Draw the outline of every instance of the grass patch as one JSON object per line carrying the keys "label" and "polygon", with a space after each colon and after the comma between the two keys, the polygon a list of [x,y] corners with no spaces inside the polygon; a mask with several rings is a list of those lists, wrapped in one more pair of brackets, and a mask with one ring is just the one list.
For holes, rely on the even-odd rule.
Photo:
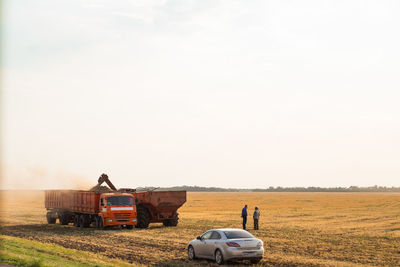
{"label": "grass patch", "polygon": [[1,235],[0,240],[1,244],[0,249],[0,262],[17,266],[35,267],[54,266],[133,266],[142,266],[137,264],[132,264],[116,259],[112,259],[93,253],[71,249],[68,249],[58,245],[37,242],[20,238]]}

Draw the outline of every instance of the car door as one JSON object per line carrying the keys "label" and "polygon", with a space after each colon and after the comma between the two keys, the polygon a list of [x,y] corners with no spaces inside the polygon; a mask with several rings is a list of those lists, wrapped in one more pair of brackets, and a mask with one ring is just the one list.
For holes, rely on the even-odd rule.
{"label": "car door", "polygon": [[212,231],[212,233],[209,239],[205,240],[205,252],[204,250],[205,256],[207,256],[209,258],[214,258],[214,253],[217,247],[217,242],[221,239],[221,235],[216,231]]}
{"label": "car door", "polygon": [[201,238],[199,244],[196,246],[195,251],[196,254],[203,257],[207,257],[207,243],[206,243],[210,238],[213,231],[209,231],[205,233],[201,236]]}

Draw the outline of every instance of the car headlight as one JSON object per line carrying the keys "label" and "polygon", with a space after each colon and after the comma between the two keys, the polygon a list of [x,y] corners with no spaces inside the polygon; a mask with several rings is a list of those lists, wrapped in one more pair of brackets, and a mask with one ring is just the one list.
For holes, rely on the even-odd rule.
{"label": "car headlight", "polygon": [[257,247],[259,248],[263,246],[263,242],[261,241],[257,243]]}

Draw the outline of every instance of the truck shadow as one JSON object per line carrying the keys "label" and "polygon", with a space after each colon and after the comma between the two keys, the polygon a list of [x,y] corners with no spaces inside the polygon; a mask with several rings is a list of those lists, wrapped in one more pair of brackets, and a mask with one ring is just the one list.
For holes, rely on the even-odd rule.
{"label": "truck shadow", "polygon": [[100,235],[111,232],[116,231],[125,231],[129,232],[135,230],[122,229],[118,227],[111,228],[107,228],[103,230],[98,229],[93,227],[85,228],[81,228],[75,227],[71,224],[69,225],[65,225],[53,224],[55,225],[47,224],[23,224],[19,225],[12,225],[0,226],[0,230],[2,234],[6,235],[17,236],[38,236],[36,235],[45,236],[52,236],[56,234],[62,236],[82,236],[83,234],[94,235]]}

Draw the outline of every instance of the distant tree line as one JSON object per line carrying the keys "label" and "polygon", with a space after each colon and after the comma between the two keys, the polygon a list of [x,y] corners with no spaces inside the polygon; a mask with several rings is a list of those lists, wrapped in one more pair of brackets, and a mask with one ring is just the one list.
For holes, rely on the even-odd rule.
{"label": "distant tree line", "polygon": [[400,187],[394,187],[376,186],[378,185],[367,187],[352,186],[348,187],[328,187],[330,188],[322,187],[280,187],[282,186],[275,187],[271,186],[267,188],[245,189],[230,188],[212,187],[190,186],[183,185],[185,186],[163,187],[145,187],[137,188],[138,191],[158,191],[173,190],[180,191],[184,190],[190,192],[400,192]]}

